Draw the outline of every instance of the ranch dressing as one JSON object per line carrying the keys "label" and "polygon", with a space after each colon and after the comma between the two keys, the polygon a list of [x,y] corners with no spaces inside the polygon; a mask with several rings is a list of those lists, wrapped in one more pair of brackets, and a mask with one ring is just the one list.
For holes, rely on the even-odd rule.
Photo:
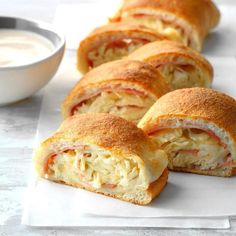
{"label": "ranch dressing", "polygon": [[53,44],[46,38],[38,34],[32,32],[19,30],[1,29],[0,32],[0,67],[5,67],[18,66],[32,63],[41,59],[48,56],[52,52],[54,48]]}

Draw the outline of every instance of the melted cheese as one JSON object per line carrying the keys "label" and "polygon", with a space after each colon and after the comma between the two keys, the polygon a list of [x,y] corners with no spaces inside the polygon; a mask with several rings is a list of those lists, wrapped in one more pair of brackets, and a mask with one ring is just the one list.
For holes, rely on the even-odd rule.
{"label": "melted cheese", "polygon": [[159,33],[163,35],[169,39],[175,41],[185,43],[183,44],[188,45],[188,39],[187,35],[184,34],[181,28],[174,27],[171,23],[167,23],[162,21],[163,20],[158,19],[158,17],[154,16],[148,16],[148,15],[144,17],[144,16],[137,17],[130,15],[132,16],[128,16],[121,20],[123,20],[129,22],[136,22],[134,23],[140,24],[153,29]]}
{"label": "melted cheese", "polygon": [[145,169],[140,167],[138,163],[133,159],[125,159],[116,157],[111,155],[108,151],[87,146],[84,150],[75,150],[60,154],[56,157],[53,164],[49,165],[50,171],[50,178],[54,180],[60,180],[65,182],[65,183],[74,185],[83,183],[82,184],[91,186],[97,189],[101,189],[105,188],[107,191],[114,192],[123,192],[131,190],[135,188],[137,190],[142,190],[147,189],[151,181],[151,177],[146,174]]}
{"label": "melted cheese", "polygon": [[93,65],[93,67],[96,67],[104,63],[111,61],[117,60],[122,58],[126,56],[134,51],[144,45],[143,43],[129,43],[126,48],[118,47],[114,47],[116,46],[107,49],[107,45],[106,43],[102,45],[93,50],[88,53],[88,57],[89,61],[92,61]]}
{"label": "melted cheese", "polygon": [[143,116],[149,108],[155,101],[148,96],[142,97],[136,95],[130,94],[123,92],[102,92],[101,95],[94,97],[87,101],[87,102],[77,109],[76,113],[108,113],[113,114],[134,122],[138,122]]}
{"label": "melted cheese", "polygon": [[176,89],[194,87],[204,87],[205,84],[202,78],[202,77],[197,69],[192,68],[192,70],[188,71],[187,71],[177,66],[179,65],[167,64],[166,65],[160,66],[158,69],[159,71],[171,86],[174,90]]}
{"label": "melted cheese", "polygon": [[[225,158],[228,153],[224,147],[220,145],[205,132],[195,133],[189,129],[178,129],[171,129],[165,130],[158,132],[155,138],[160,146],[167,152],[169,160],[169,167],[174,168],[172,167],[195,168],[205,170],[214,169],[220,164],[225,163]],[[194,155],[190,153],[183,152],[186,150],[198,150],[198,154]]]}

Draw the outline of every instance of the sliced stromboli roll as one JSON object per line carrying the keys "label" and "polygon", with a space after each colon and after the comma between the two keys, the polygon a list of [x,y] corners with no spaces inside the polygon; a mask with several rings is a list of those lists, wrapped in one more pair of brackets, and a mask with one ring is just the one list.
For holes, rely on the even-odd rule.
{"label": "sliced stromboli roll", "polygon": [[164,39],[164,37],[152,30],[148,28],[136,24],[128,23],[113,23],[97,28],[93,31],[81,42],[79,47],[77,51],[77,65],[81,73],[85,73],[91,69],[100,65],[106,62],[115,60],[120,59],[125,56],[132,52],[136,49],[150,42]]}
{"label": "sliced stromboli roll", "polygon": [[168,39],[181,42],[190,47],[201,52],[202,45],[205,38],[211,29],[212,29],[218,24],[220,16],[220,12],[211,0],[140,0],[124,0],[121,8],[115,16],[110,20],[113,22],[131,22],[145,25],[145,26],[149,27],[166,36]]}
{"label": "sliced stromboli roll", "polygon": [[236,174],[236,100],[224,94],[211,89],[201,88],[184,89],[176,90],[165,95],[158,100],[146,114],[140,122],[138,126],[144,130],[147,134],[155,139],[162,149],[166,151],[169,159],[169,169],[177,171],[189,172],[208,175],[221,176],[231,176]]}
{"label": "sliced stromboli roll", "polygon": [[137,123],[157,99],[169,91],[169,87],[156,69],[147,63],[139,61],[125,60],[119,60],[104,64],[88,72],[75,86],[69,93],[62,106],[62,113],[65,118],[74,114],[89,113],[109,113],[114,114],[131,121]]}
{"label": "sliced stromboli roll", "polygon": [[166,184],[168,176],[167,164],[168,160],[164,151],[158,149],[154,142],[140,129],[130,122],[118,117],[108,114],[103,114],[85,114],[71,117],[64,121],[59,129],[54,135],[43,142],[36,151],[34,157],[34,161],[37,172],[40,176],[49,180],[77,187],[123,200],[138,204],[148,204],[155,196],[159,195]]}
{"label": "sliced stromboli roll", "polygon": [[150,43],[138,49],[128,56],[127,59],[135,60],[139,60],[150,63],[153,66],[158,69],[161,74],[166,81],[173,90],[182,88],[199,87],[211,87],[212,82],[213,78],[213,68],[209,62],[200,54],[194,50],[180,43],[175,42],[166,40]]}

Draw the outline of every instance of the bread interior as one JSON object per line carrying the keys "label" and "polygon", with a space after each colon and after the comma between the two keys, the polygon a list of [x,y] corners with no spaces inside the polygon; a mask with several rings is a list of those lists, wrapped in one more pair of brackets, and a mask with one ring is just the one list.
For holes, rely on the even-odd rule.
{"label": "bread interior", "polygon": [[88,52],[88,62],[90,69],[98,66],[104,63],[120,59],[128,55],[137,49],[149,42],[147,39],[132,38],[126,37],[127,38],[113,39],[108,40],[95,48],[94,48]]}
{"label": "bread interior", "polygon": [[181,42],[185,45],[187,46],[191,46],[189,38],[183,28],[178,25],[173,21],[169,21],[165,20],[160,16],[155,14],[151,14],[145,11],[141,12],[137,11],[133,11],[126,15],[122,19],[122,21],[137,23],[138,24],[143,25],[156,31],[160,34],[169,39],[174,41]]}
{"label": "bread interior", "polygon": [[108,113],[116,115],[133,122],[138,123],[139,121],[155,101],[152,97],[144,94],[138,94],[140,93],[135,94],[136,89],[132,91],[132,89],[125,91],[116,91],[111,89],[111,91],[105,91],[100,93],[95,96],[92,96],[91,98],[81,102],[72,109],[72,114],[91,113]]}
{"label": "bread interior", "polygon": [[53,155],[49,157],[47,162],[45,178],[58,182],[62,182],[69,185],[93,189],[99,192],[104,192],[113,194],[116,193],[120,193],[137,191],[141,191],[147,189],[150,181],[147,174],[145,173],[145,169],[140,166],[134,159],[124,158],[118,157],[113,155],[108,151],[100,148],[87,145],[81,145],[76,149],[69,149]]}
{"label": "bread interior", "polygon": [[158,65],[158,67],[157,68],[162,75],[166,80],[168,84],[172,87],[173,90],[178,89],[184,88],[199,87],[208,87],[210,86],[208,77],[206,78],[200,69],[190,64],[186,63],[179,63],[181,64],[175,63],[176,64],[169,63],[165,63],[167,64]]}
{"label": "bread interior", "polygon": [[206,132],[202,130],[193,128],[176,128],[174,129],[164,129],[159,131],[155,133],[153,137],[158,143],[162,149],[166,151],[168,156],[169,162],[168,167],[171,169],[181,168],[185,168],[189,170],[197,170],[201,171],[210,170],[214,170],[228,168],[232,163],[232,157],[230,152],[227,147],[227,145],[221,142],[219,138],[210,131]]}

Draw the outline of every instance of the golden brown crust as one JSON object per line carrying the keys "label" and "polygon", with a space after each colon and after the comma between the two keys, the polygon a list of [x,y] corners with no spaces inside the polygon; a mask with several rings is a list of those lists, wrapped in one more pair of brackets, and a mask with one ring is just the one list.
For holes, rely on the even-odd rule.
{"label": "golden brown crust", "polygon": [[150,95],[154,96],[156,99],[170,91],[169,87],[156,69],[147,63],[138,61],[124,60],[120,60],[106,63],[92,70],[85,75],[75,86],[68,95],[64,101],[62,108],[62,112],[66,118],[68,115],[72,105],[72,101],[75,99],[79,100],[82,95],[89,92],[91,89],[95,90],[105,86],[108,87],[115,83],[119,83],[124,86],[130,87],[137,86]]}
{"label": "golden brown crust", "polygon": [[150,36],[154,37],[160,40],[164,38],[161,34],[156,33],[156,32],[142,25],[135,24],[127,22],[119,22],[117,23],[111,23],[94,29],[88,36],[89,37],[84,40],[91,40],[91,37],[96,37],[99,35],[107,34],[108,35],[117,32],[126,32],[129,34],[133,32],[136,32],[145,33]]}
{"label": "golden brown crust", "polygon": [[178,16],[185,19],[190,22],[201,30],[203,30],[205,26],[207,29],[215,27],[218,23],[220,15],[219,11],[213,1],[209,0],[173,0],[169,1],[163,0],[125,0],[122,7],[121,12],[128,11],[135,8],[151,8],[157,10],[158,9],[173,13]]}
{"label": "golden brown crust", "polygon": [[191,88],[187,89],[182,89],[173,91],[161,97],[151,108],[141,121],[138,126],[144,129],[147,133],[155,123],[158,127],[158,125],[162,119],[169,118],[189,118],[192,120],[198,120],[200,119],[213,124],[229,133],[232,138],[236,143],[236,101],[235,99],[215,90],[211,89],[203,88]]}
{"label": "golden brown crust", "polygon": [[[70,140],[80,140],[87,141],[92,144],[97,145],[103,148],[119,155],[121,151],[125,154],[135,154],[139,156],[143,156],[144,146],[152,149],[157,147],[153,145],[148,138],[141,129],[137,128],[133,123],[125,120],[116,116],[110,114],[100,113],[91,113],[89,114],[85,114],[77,115],[67,118],[62,124],[58,131],[52,139],[61,140],[59,139]],[[50,139],[46,142],[53,143]]]}
{"label": "golden brown crust", "polygon": [[124,39],[135,38],[139,38],[147,40],[151,42],[153,41],[160,40],[164,39],[164,37],[156,32],[155,31],[143,26],[135,24],[119,22],[120,23],[114,23],[106,25],[99,27],[94,30],[82,41],[81,42],[79,47],[77,51],[77,58],[78,62],[77,64],[78,68],[82,73],[86,73],[89,69],[87,54],[91,50],[98,47],[105,42],[109,42],[109,40],[116,40],[126,38]]}
{"label": "golden brown crust", "polygon": [[234,167],[233,169],[232,167],[231,176],[236,175],[236,167]]}
{"label": "golden brown crust", "polygon": [[88,191],[93,192],[100,194],[118,199],[123,201],[127,201],[131,203],[141,205],[145,205],[149,204],[152,200],[160,194],[167,183],[169,172],[167,168],[163,171],[163,172],[161,176],[154,182],[150,184],[149,188],[145,191],[147,191],[146,193],[149,197],[145,200],[141,200],[124,197],[123,195],[119,195],[103,192],[97,190],[87,185],[86,187],[81,184],[68,184],[62,181],[54,181],[54,182],[71,186],[84,189]]}
{"label": "golden brown crust", "polygon": [[152,197],[152,199],[156,197],[160,194],[167,183],[168,179],[169,172],[167,168],[163,171],[162,175],[155,181],[156,182],[151,183],[147,191],[148,191],[148,192]]}
{"label": "golden brown crust", "polygon": [[149,92],[157,95],[158,96],[165,94],[169,89],[167,85],[164,80],[156,69],[148,64],[144,62],[136,61],[132,60],[126,61],[128,60],[116,60],[118,61],[110,62],[106,63],[94,69],[85,75],[78,83],[82,87],[86,87],[90,85],[106,83],[116,80],[130,82],[134,84],[138,84],[139,85]]}
{"label": "golden brown crust", "polygon": [[177,18],[182,19],[190,25],[191,25],[193,30],[198,32],[199,37],[201,42],[203,41],[208,32],[218,24],[220,17],[220,13],[215,4],[210,0],[173,0],[169,1],[163,0],[123,0],[123,5],[120,10],[114,18],[113,21],[121,21],[123,14],[132,10],[137,9],[147,9],[153,11],[164,13],[166,12],[176,16]]}
{"label": "golden brown crust", "polygon": [[196,51],[180,43],[172,41],[166,40],[162,40],[164,41],[158,41],[147,44],[140,48],[136,50],[126,58],[128,59],[135,60],[139,60],[147,62],[154,66],[155,68],[161,63],[170,62],[172,61],[168,61],[168,58],[173,58],[174,57],[175,59],[179,57],[185,59],[193,61],[196,65],[197,66],[203,69],[209,74],[209,77],[212,81],[213,75],[213,68],[209,61]]}
{"label": "golden brown crust", "polygon": [[202,175],[214,176],[223,177],[230,177],[236,174],[236,168],[228,167],[230,168],[220,168],[213,170],[201,170],[186,168],[176,167],[172,167],[174,168],[168,168],[173,171],[180,172],[192,173]]}

